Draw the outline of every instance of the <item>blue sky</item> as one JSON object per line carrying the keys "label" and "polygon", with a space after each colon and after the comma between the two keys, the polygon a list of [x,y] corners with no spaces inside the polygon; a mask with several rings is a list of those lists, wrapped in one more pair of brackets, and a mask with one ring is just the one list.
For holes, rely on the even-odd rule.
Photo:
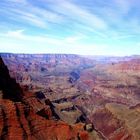
{"label": "blue sky", "polygon": [[0,52],[25,53],[69,53],[91,55],[119,55],[119,56],[136,54],[140,55],[140,0],[0,0]]}

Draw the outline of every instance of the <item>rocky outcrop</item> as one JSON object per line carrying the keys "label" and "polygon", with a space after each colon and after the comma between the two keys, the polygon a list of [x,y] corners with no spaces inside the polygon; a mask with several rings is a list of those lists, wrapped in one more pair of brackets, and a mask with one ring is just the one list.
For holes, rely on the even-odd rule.
{"label": "rocky outcrop", "polygon": [[124,127],[128,130],[127,137],[129,133],[130,135],[131,133],[131,138],[129,134],[129,138],[133,139],[134,140],[139,140],[140,138],[140,128],[139,124],[140,120],[140,106],[138,105],[135,107],[130,108],[124,105],[122,105],[114,103],[109,103],[111,104],[107,104],[106,107],[114,116],[122,122],[124,122]]}
{"label": "rocky outcrop", "polygon": [[55,108],[54,109],[55,111],[58,115],[60,119],[64,121],[70,123],[68,124],[73,124],[77,122],[79,119],[80,121],[80,118],[82,115],[81,111],[75,106],[70,102],[65,102],[63,103],[58,104],[56,103],[54,104]]}
{"label": "rocky outcrop", "polygon": [[127,140],[132,140],[132,136],[130,132],[128,130],[123,121],[122,121],[110,112],[110,110],[109,110],[105,108],[106,109],[100,109],[96,111],[92,117],[92,120],[94,124],[95,129],[98,130],[99,134],[100,132],[101,134],[105,139],[114,140],[122,140],[120,139]]}
{"label": "rocky outcrop", "polygon": [[107,103],[105,106],[105,108],[99,109],[98,110],[94,112],[93,116],[90,118],[93,122],[94,124],[94,128],[99,132],[97,133],[101,133],[104,138],[111,140],[139,140],[140,138],[140,129],[139,125],[140,121],[140,108],[139,104],[135,106],[130,107],[130,108],[125,105],[114,103]]}
{"label": "rocky outcrop", "polygon": [[0,58],[0,90],[4,91],[3,92],[3,98],[9,99],[15,101],[21,101],[23,95],[22,90],[19,85],[19,84],[16,83],[16,80],[10,77],[9,72],[7,67],[4,63],[1,57]]}
{"label": "rocky outcrop", "polygon": [[29,107],[28,107],[21,103],[15,103],[12,101],[6,99],[2,100],[4,99],[0,100],[0,139],[2,140],[6,139],[13,140],[27,140],[25,139],[34,140],[50,140],[59,139],[61,140],[78,139],[78,137],[81,139],[88,140],[88,132],[84,131],[84,127],[82,125],[79,127],[78,128],[78,124],[73,126],[69,125],[66,123],[61,121],[57,121],[46,119],[45,118],[40,116],[40,115],[35,114],[34,110]]}

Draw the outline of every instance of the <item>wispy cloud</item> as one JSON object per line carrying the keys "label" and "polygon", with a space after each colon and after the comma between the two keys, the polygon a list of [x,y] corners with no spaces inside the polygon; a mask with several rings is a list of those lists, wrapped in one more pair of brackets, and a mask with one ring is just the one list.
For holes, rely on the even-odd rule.
{"label": "wispy cloud", "polygon": [[76,28],[77,31],[78,29],[80,32],[79,26],[80,27],[81,28],[82,26],[82,30],[87,30],[87,33],[89,29],[91,31],[96,35],[102,37],[106,37],[106,35],[101,31],[103,30],[107,30],[108,26],[107,22],[92,11],[92,12],[88,10],[83,7],[81,7],[75,4],[74,2],[70,1],[60,0],[56,0],[58,1],[51,1],[49,7],[55,12],[64,16],[65,17],[65,21],[67,24],[68,26],[68,23],[70,27],[72,26],[75,31],[75,23],[80,25],[77,27]]}
{"label": "wispy cloud", "polygon": [[[52,50],[51,47],[57,52],[56,48],[62,50],[68,51],[74,49],[77,53],[82,47],[83,52],[101,52],[101,48],[103,49],[102,53],[105,51],[113,51],[112,47],[116,48],[116,50],[118,46],[126,46],[130,44],[136,44],[140,35],[140,20],[139,10],[140,2],[137,0],[133,0],[133,2],[128,0],[115,0],[105,1],[93,0],[95,1],[87,0],[88,1],[82,0],[79,1],[75,0],[54,0],[56,1],[48,0],[35,0],[37,1],[29,0],[0,0],[0,24],[1,33],[0,35],[3,40],[10,40],[16,46],[33,46],[40,46]],[[25,45],[20,45],[20,43],[23,44]]]}
{"label": "wispy cloud", "polygon": [[72,43],[70,44],[76,43],[80,40],[81,40],[86,37],[87,36],[85,36],[81,34],[76,34],[72,36],[63,37],[59,37],[46,35],[28,35],[26,34],[24,29],[19,29],[21,30],[12,30],[11,32],[11,30],[5,33],[1,33],[0,36],[0,37],[12,39],[17,39],[23,41],[31,41],[38,42],[49,43],[57,45],[63,45],[67,46],[67,43]]}
{"label": "wispy cloud", "polygon": [[114,36],[111,38],[109,39],[116,40],[121,40],[131,38],[135,37],[137,35],[117,35],[119,36]]}
{"label": "wispy cloud", "polygon": [[[101,36],[105,36],[105,34],[98,30],[103,30],[107,29],[108,26],[106,21],[105,21],[97,15],[92,12],[88,11],[88,10],[76,5],[75,3],[66,1],[65,0],[50,2],[48,4],[46,0],[46,6],[49,7],[50,11],[46,8],[41,8],[32,4],[26,0],[18,1],[20,0],[8,0],[8,2],[6,3],[2,3],[1,8],[0,10],[1,14],[6,15],[10,20],[17,21],[20,23],[24,23],[42,28],[49,28],[48,26],[52,27],[52,24],[54,24],[62,26],[64,25],[65,26],[68,28],[75,30],[74,25],[76,23],[83,26],[83,27],[87,27],[91,30],[97,35],[103,37]],[[8,8],[8,12],[7,10]]]}
{"label": "wispy cloud", "polygon": [[[70,53],[77,54],[79,51],[80,49],[81,54],[88,53],[89,51],[92,55],[92,53],[103,52],[103,50],[100,50],[99,47],[103,47],[104,46],[94,44],[90,45],[80,43],[79,40],[81,40],[86,37],[82,35],[82,34],[70,36],[68,36],[64,38],[54,36],[54,37],[47,36],[41,35],[43,36],[33,36],[25,34],[25,31],[23,29],[19,30],[9,31],[3,34],[0,34],[0,38],[5,40],[5,39],[9,38],[10,42],[5,42],[1,41],[3,46],[5,46],[3,50],[1,47],[0,50],[1,52],[1,48],[3,51],[8,49],[14,47],[14,52],[18,53],[21,51],[26,52],[26,50],[29,54],[31,48],[36,47],[36,49],[32,50],[31,53],[39,53],[37,52],[43,53],[47,52],[52,53],[50,52],[56,53],[57,50],[57,53]],[[34,45],[27,49],[29,46],[31,41]],[[24,47],[24,45],[20,42],[26,42]],[[40,49],[40,44],[42,47],[42,49]],[[50,46],[52,47],[47,47]]]}
{"label": "wispy cloud", "polygon": [[[83,8],[79,7],[73,3],[71,3],[67,1],[63,1],[63,2],[58,4],[58,8],[57,6],[55,7],[54,8],[54,9],[70,18],[70,19],[77,20],[80,22],[90,26],[93,28],[106,29],[107,27],[107,23],[102,19],[95,14]],[[67,12],[68,11],[70,12]]]}
{"label": "wispy cloud", "polygon": [[14,38],[12,37],[19,39],[23,39],[24,37],[23,32],[25,31],[23,30],[18,30],[14,31],[9,31],[5,34],[3,36],[7,37],[11,37]]}
{"label": "wispy cloud", "polygon": [[56,23],[60,22],[61,19],[62,21],[62,17],[57,14],[56,14],[53,12],[34,6],[27,1],[25,0],[8,0],[8,2],[1,3],[0,10],[1,14],[7,16],[7,18],[12,19],[10,20],[18,21],[20,23],[25,23],[31,25],[37,26],[41,28],[47,28],[48,24],[48,22]]}

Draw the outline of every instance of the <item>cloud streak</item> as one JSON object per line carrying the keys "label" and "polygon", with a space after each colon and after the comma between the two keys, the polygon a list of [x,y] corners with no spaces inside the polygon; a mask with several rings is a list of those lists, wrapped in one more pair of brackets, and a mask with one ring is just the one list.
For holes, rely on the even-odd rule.
{"label": "cloud streak", "polygon": [[45,9],[39,8],[35,6],[34,6],[27,1],[25,0],[17,1],[19,0],[10,0],[7,2],[2,2],[0,8],[1,6],[0,10],[1,14],[5,15],[5,16],[11,20],[17,21],[22,23],[26,23],[30,25],[30,24],[41,28],[47,28],[47,26],[48,22],[52,22],[57,23],[63,18],[53,12],[49,11]]}

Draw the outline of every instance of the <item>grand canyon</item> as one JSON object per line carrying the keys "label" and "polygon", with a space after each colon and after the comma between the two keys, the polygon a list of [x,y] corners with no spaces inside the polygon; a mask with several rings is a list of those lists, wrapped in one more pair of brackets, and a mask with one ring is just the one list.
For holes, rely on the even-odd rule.
{"label": "grand canyon", "polygon": [[86,56],[70,54],[23,54],[1,53],[0,62],[0,139],[3,140],[140,140],[140,56],[136,55],[123,57],[107,56]]}

